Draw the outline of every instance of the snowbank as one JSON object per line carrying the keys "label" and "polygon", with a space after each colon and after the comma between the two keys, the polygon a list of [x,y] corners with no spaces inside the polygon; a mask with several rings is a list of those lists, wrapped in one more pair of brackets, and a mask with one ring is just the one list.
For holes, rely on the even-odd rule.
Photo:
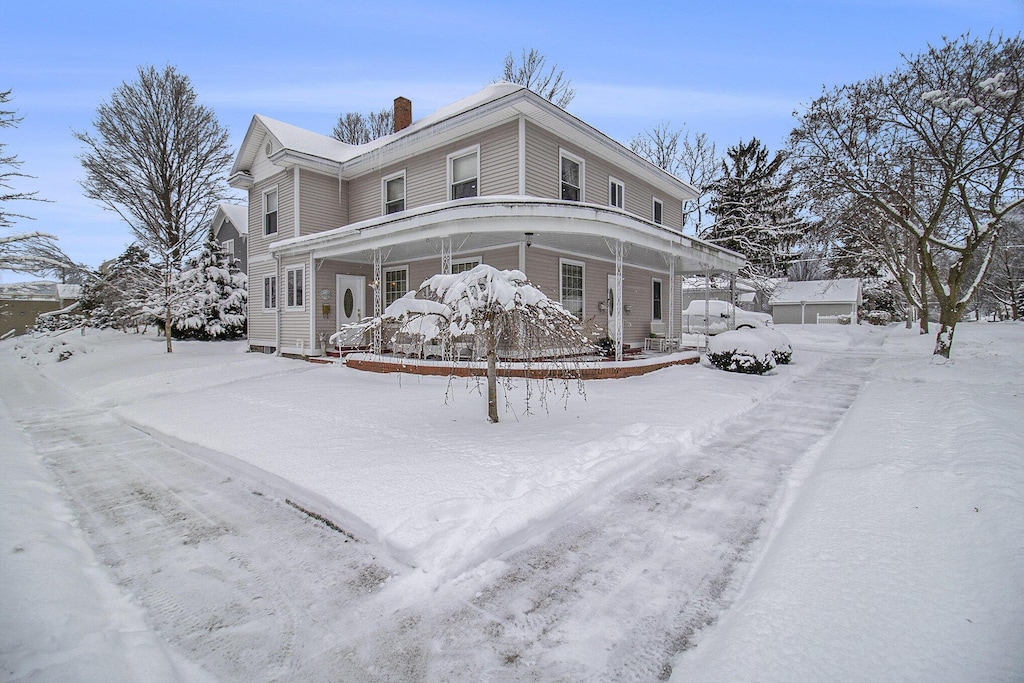
{"label": "snowbank", "polygon": [[[935,363],[930,356],[932,337],[894,329],[870,382],[830,444],[791,482],[788,502],[732,607],[676,665],[672,681],[775,680],[1021,680],[1024,676],[1024,485],[1024,394],[1019,383],[1024,371],[1022,324],[959,324],[951,364]],[[812,338],[818,346],[842,340],[842,332],[792,333],[795,342]]]}

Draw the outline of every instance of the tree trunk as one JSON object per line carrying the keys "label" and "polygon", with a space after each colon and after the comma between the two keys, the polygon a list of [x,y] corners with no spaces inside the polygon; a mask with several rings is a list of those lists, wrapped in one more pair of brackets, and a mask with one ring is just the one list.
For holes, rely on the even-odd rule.
{"label": "tree trunk", "polygon": [[947,359],[950,357],[956,321],[955,318],[950,320],[951,316],[947,316],[944,311],[940,316],[940,328],[937,334],[933,355],[938,355]]}
{"label": "tree trunk", "polygon": [[488,421],[492,423],[498,423],[499,419],[497,405],[496,373],[497,356],[495,345],[495,340],[489,340],[486,356],[487,360],[487,390],[488,412]]}
{"label": "tree trunk", "polygon": [[171,305],[169,300],[165,308],[165,325],[166,353],[172,353],[172,331],[171,333],[172,322],[171,318],[172,314]]}
{"label": "tree trunk", "polygon": [[919,334],[924,335],[929,334],[928,305],[928,283],[924,275],[922,266],[922,274],[920,278],[921,311],[920,324],[920,329]]}

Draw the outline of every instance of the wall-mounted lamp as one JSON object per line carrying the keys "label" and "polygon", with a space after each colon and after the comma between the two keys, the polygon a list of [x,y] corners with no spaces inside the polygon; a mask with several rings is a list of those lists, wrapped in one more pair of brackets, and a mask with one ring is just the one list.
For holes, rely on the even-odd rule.
{"label": "wall-mounted lamp", "polygon": [[530,247],[532,245],[532,241],[534,234],[533,232],[526,232],[525,235],[526,240],[525,242],[527,247]]}
{"label": "wall-mounted lamp", "polygon": [[601,301],[600,300],[597,304],[598,311],[603,312],[605,311],[607,307],[605,302]]}
{"label": "wall-mounted lamp", "polygon": [[632,309],[631,305],[627,304],[625,305],[624,306],[624,312],[629,315],[632,311]]}

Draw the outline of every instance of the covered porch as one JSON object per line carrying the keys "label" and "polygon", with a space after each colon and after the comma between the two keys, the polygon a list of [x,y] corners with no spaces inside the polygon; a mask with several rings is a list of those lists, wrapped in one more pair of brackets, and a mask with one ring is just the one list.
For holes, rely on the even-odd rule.
{"label": "covered porch", "polygon": [[[325,232],[276,242],[270,247],[283,281],[289,269],[301,268],[309,271],[310,305],[303,316],[277,314],[278,352],[307,356],[325,355],[328,339],[343,325],[381,314],[388,303],[434,274],[458,272],[484,262],[498,269],[519,269],[550,298],[562,303],[613,350],[615,360],[621,361],[631,349],[666,350],[671,346],[662,340],[679,339],[682,329],[679,282],[684,275],[721,273],[733,277],[744,261],[741,256],[614,208],[573,202],[515,196],[477,198],[406,211]],[[374,337],[368,350],[375,355],[384,351],[384,340]]]}

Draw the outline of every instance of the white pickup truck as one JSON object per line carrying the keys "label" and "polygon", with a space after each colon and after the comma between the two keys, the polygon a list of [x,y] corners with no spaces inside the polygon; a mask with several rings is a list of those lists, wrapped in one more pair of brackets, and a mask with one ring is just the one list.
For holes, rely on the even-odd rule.
{"label": "white pickup truck", "polygon": [[703,333],[705,329],[705,314],[706,306],[709,317],[708,330],[709,334],[717,334],[731,329],[731,322],[735,309],[735,323],[736,329],[766,327],[773,327],[773,319],[770,314],[747,311],[733,306],[729,302],[718,300],[708,300],[692,300],[682,313],[683,331],[687,333]]}

